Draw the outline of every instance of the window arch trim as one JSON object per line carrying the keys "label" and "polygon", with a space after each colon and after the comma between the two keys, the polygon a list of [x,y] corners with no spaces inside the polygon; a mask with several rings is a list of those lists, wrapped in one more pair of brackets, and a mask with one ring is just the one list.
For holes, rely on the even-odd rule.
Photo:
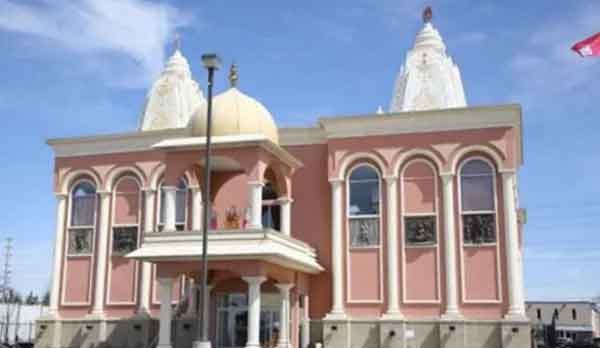
{"label": "window arch trim", "polygon": [[[134,266],[133,297],[132,301],[119,302],[113,301],[111,295],[112,283],[112,270],[113,256],[125,256],[121,253],[115,253],[114,247],[115,228],[136,228],[136,236],[135,247],[139,248],[141,241],[142,216],[143,210],[142,211],[143,198],[142,193],[143,187],[140,180],[135,173],[125,171],[114,180],[111,193],[112,197],[111,212],[111,224],[109,240],[109,252],[107,278],[107,292],[105,301],[108,306],[131,306],[137,304],[139,281],[138,277],[139,269],[136,261]],[[118,189],[120,184],[126,180],[132,180],[136,183],[137,189],[137,199],[138,203],[137,214],[137,223],[116,223],[116,216],[117,200],[116,198],[119,193]]]}
{"label": "window arch trim", "polygon": [[[399,178],[400,180],[400,216],[402,217],[400,222],[401,230],[401,237],[403,241],[404,247],[413,248],[425,247],[428,248],[437,247],[440,242],[440,235],[439,216],[440,212],[439,189],[439,181],[438,171],[435,165],[431,162],[429,158],[424,158],[418,157],[410,159],[404,163],[400,170]],[[434,186],[433,195],[434,203],[433,201],[434,211],[422,213],[410,213],[405,210],[406,206],[405,195],[406,191],[405,186],[405,170],[415,163],[424,163],[431,169],[432,177],[432,181]],[[419,217],[422,216],[434,216],[435,222],[435,242],[430,244],[422,245],[415,245],[409,246],[406,241],[405,217]]]}
{"label": "window arch trim", "polygon": [[[358,304],[379,304],[383,303],[384,294],[383,259],[383,223],[382,219],[384,207],[383,206],[383,194],[382,190],[383,182],[383,167],[379,169],[380,160],[374,160],[370,154],[367,156],[353,158],[350,162],[346,163],[347,171],[343,172],[345,181],[345,199],[343,215],[344,221],[345,231],[343,239],[345,242],[345,258],[346,288],[345,292],[347,303]],[[366,215],[358,215],[353,217],[349,215],[350,205],[350,177],[354,170],[362,166],[367,166],[374,170],[377,175],[378,183],[378,199],[379,205],[378,214]],[[379,291],[377,298],[369,299],[353,299],[351,290],[352,278],[350,259],[350,252],[360,252],[362,251],[368,252],[371,251],[378,253],[379,266],[377,270],[379,281]],[[352,246],[350,227],[350,219],[377,219],[378,236],[376,244],[364,246]]]}
{"label": "window arch trim", "polygon": [[[458,164],[455,178],[457,181],[458,215],[459,243],[460,245],[459,252],[461,272],[461,297],[463,303],[476,304],[502,303],[504,295],[501,267],[500,245],[501,241],[499,237],[500,231],[499,226],[497,178],[499,171],[498,166],[491,159],[486,156],[487,152],[486,153],[463,156]],[[493,243],[465,243],[464,236],[464,230],[462,200],[462,192],[461,175],[463,166],[470,161],[478,159],[486,162],[492,170],[492,179],[494,206],[493,211],[470,211],[466,214],[489,213],[493,214],[494,218],[495,239]],[[496,283],[498,292],[496,299],[471,299],[467,298],[466,290],[465,261],[465,249],[479,248],[482,247],[491,247],[495,248],[496,267],[494,271],[496,272]]]}

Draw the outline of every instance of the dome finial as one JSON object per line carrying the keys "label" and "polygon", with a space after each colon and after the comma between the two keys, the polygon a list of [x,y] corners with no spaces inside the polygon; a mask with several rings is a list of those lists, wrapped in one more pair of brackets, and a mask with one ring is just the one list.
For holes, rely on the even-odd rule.
{"label": "dome finial", "polygon": [[230,87],[234,88],[237,87],[238,75],[237,65],[234,63],[232,63],[230,67],[229,78],[230,83]]}
{"label": "dome finial", "polygon": [[422,18],[424,23],[430,23],[432,19],[433,13],[431,6],[426,6],[424,10],[423,9]]}
{"label": "dome finial", "polygon": [[175,51],[179,51],[180,50],[181,42],[181,37],[179,33],[175,33],[174,40],[174,45]]}

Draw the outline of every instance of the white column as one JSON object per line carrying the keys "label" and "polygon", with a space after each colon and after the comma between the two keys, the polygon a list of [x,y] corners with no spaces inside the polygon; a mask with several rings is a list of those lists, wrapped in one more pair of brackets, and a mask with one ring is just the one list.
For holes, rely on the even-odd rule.
{"label": "white column", "polygon": [[246,348],[260,348],[260,315],[261,307],[260,286],[267,278],[263,276],[254,276],[250,277],[243,277],[243,280],[248,283],[248,314],[247,337],[247,341]]}
{"label": "white column", "polygon": [[445,250],[446,296],[446,311],[442,317],[445,319],[456,319],[462,317],[458,308],[458,292],[456,256],[456,243],[455,220],[454,197],[454,175],[450,173],[441,175],[443,183],[443,210]]}
{"label": "white column", "polygon": [[172,292],[173,278],[157,278],[159,288],[160,304],[159,331],[158,348],[171,348],[171,331],[172,309],[171,305],[172,299]]}
{"label": "white column", "polygon": [[186,315],[189,316],[193,316],[195,315],[196,303],[197,285],[195,284],[195,280],[192,278],[186,278],[186,285],[185,292],[188,303],[186,311]]}
{"label": "white column", "polygon": [[211,292],[214,286],[215,285],[207,284],[204,300],[205,305],[204,306],[204,328],[203,328],[205,335],[205,337],[209,337],[209,333],[210,311],[210,298]]}
{"label": "white column", "polygon": [[302,331],[301,335],[302,345],[300,348],[308,348],[310,343],[310,328],[309,305],[309,295],[303,295],[303,304],[302,321],[301,326],[302,324]]}
{"label": "white column", "polygon": [[100,222],[99,227],[97,230],[98,236],[97,241],[97,248],[96,253],[97,255],[95,267],[96,271],[95,282],[95,287],[92,314],[102,316],[104,315],[104,300],[107,259],[108,244],[109,236],[109,229],[110,205],[111,193],[104,191],[98,193],[100,197]]}
{"label": "white column", "polygon": [[52,277],[52,284],[50,302],[49,315],[58,316],[58,311],[60,295],[60,290],[61,268],[63,257],[63,250],[64,238],[66,234],[65,226],[67,201],[68,195],[64,194],[57,194],[56,219],[54,254],[53,270]]}
{"label": "white column", "polygon": [[175,231],[176,229],[176,186],[162,186],[165,192],[164,201],[160,203],[164,205],[165,216],[164,227],[164,231]]}
{"label": "white column", "polygon": [[287,197],[282,197],[284,198],[280,198],[281,224],[281,233],[287,236],[291,236],[291,207],[292,199]]}
{"label": "white column", "polygon": [[192,196],[192,211],[191,222],[193,231],[200,231],[202,227],[201,228],[202,218],[202,194],[200,188],[196,187],[191,188]]}
{"label": "white column", "polygon": [[[151,294],[150,287],[152,267],[151,263],[147,262],[142,262],[140,285],[140,297],[138,311],[137,309],[138,314],[149,314],[150,310]],[[151,234],[154,230],[155,204],[156,190],[150,189],[144,190],[144,234],[142,237],[142,242],[146,234]]]}
{"label": "white column", "polygon": [[289,337],[290,321],[290,289],[295,285],[290,283],[285,284],[277,284],[275,285],[279,290],[281,298],[280,309],[280,327],[279,336],[277,344],[277,348],[290,348],[291,346]]}
{"label": "white column", "polygon": [[342,235],[342,212],[343,208],[342,201],[342,188],[343,180],[330,180],[332,192],[332,239],[331,243],[332,247],[331,256],[333,283],[333,295],[332,293],[333,302],[331,311],[326,317],[326,319],[346,319],[344,306],[343,287],[343,267],[342,262],[343,258],[342,253],[343,246]]}
{"label": "white column", "polygon": [[387,221],[387,262],[388,276],[387,280],[388,300],[388,306],[387,311],[382,318],[386,319],[402,319],[403,317],[399,309],[399,290],[398,286],[399,282],[398,275],[399,274],[398,267],[398,218],[397,195],[397,177],[386,177],[385,179],[387,186],[386,194],[387,202],[387,209],[386,213]]}
{"label": "white column", "polygon": [[516,187],[516,172],[502,172],[502,179],[504,210],[506,247],[508,288],[509,290],[509,308],[506,319],[525,319],[524,292],[524,286],[522,280],[522,271],[521,252],[519,246],[517,212],[515,191]]}
{"label": "white column", "polygon": [[251,214],[249,223],[247,228],[254,229],[262,229],[262,193],[263,183],[259,182],[248,182],[249,187],[250,207]]}

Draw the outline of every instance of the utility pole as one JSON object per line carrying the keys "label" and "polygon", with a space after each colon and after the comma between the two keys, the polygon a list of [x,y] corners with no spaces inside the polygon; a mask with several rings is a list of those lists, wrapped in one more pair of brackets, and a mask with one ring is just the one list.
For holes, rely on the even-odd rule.
{"label": "utility pole", "polygon": [[12,247],[12,238],[6,238],[4,250],[4,260],[2,274],[2,285],[1,283],[2,298],[6,306],[4,338],[5,342],[8,342],[10,319],[10,306],[9,302],[10,288],[11,277],[12,271],[11,267]]}

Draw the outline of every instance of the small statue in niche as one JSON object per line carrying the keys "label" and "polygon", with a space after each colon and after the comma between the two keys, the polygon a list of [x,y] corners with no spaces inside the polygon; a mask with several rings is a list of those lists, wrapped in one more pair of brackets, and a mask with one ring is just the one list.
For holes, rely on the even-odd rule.
{"label": "small statue in niche", "polygon": [[73,254],[83,254],[88,253],[91,251],[89,238],[90,230],[73,230],[72,233],[73,233],[71,242],[70,247],[70,252]]}
{"label": "small statue in niche", "polygon": [[434,217],[408,217],[405,224],[407,231],[407,242],[412,244],[416,244],[435,243],[435,224]]}
{"label": "small statue in niche", "polygon": [[367,221],[361,221],[359,227],[359,231],[357,243],[359,245],[369,245],[370,243],[370,235],[369,237],[370,231],[370,227]]}
{"label": "small statue in niche", "polygon": [[113,251],[116,253],[127,253],[132,251],[136,249],[137,243],[136,235],[137,229],[135,228],[120,228],[115,230],[114,239],[114,247]]}

